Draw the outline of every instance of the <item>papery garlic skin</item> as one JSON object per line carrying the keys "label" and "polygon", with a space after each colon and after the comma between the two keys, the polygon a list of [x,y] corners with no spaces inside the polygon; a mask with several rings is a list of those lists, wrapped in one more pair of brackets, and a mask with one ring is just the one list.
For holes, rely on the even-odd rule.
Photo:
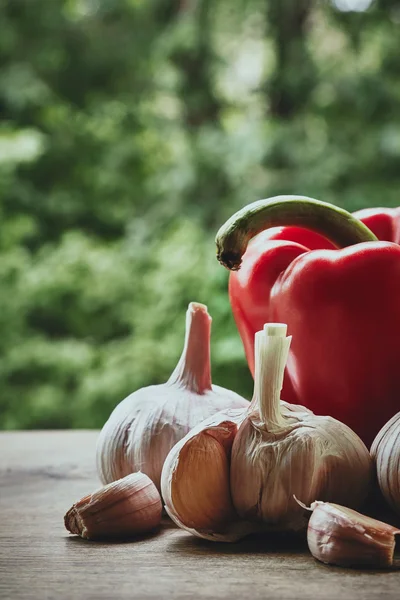
{"label": "papery garlic skin", "polygon": [[371,453],[376,465],[376,472],[379,486],[384,497],[388,503],[396,512],[400,514],[400,411],[390,419],[384,426],[377,435],[371,447]]}
{"label": "papery garlic skin", "polygon": [[291,338],[286,338],[286,326],[279,324],[268,324],[262,332],[256,333],[256,364],[254,397],[248,414],[241,425],[233,443],[231,461],[231,490],[234,507],[242,518],[263,522],[267,528],[282,530],[297,530],[306,526],[304,512],[294,500],[293,494],[308,504],[319,498],[358,507],[367,495],[371,481],[372,465],[368,450],[360,439],[350,428],[330,417],[317,416],[303,407],[280,402],[280,392]]}
{"label": "papery garlic skin", "polygon": [[197,303],[190,303],[187,312],[185,345],[179,362],[167,383],[140,389],[129,396],[116,407],[101,431],[97,445],[97,469],[102,483],[108,483],[136,471],[145,472],[160,490],[161,473],[164,461],[170,449],[196,425],[208,417],[224,409],[245,407],[249,405],[248,401],[231,391],[212,384],[210,369],[210,340],[211,318],[205,305]]}
{"label": "papery garlic skin", "polygon": [[197,536],[213,541],[232,542],[244,537],[254,530],[254,526],[239,520],[232,504],[229,484],[230,452],[233,440],[237,430],[237,425],[244,419],[245,409],[223,411],[207,419],[192,430],[172,448],[165,461],[162,473],[161,488],[166,510],[169,515],[178,526]]}
{"label": "papery garlic skin", "polygon": [[331,417],[320,417],[316,415],[291,411],[289,416],[293,423],[279,432],[258,430],[259,421],[253,416],[248,416],[242,425],[235,439],[232,451],[231,474],[231,488],[235,509],[243,518],[260,520],[276,528],[287,530],[301,529],[306,524],[302,512],[293,499],[293,494],[304,499],[308,505],[318,497],[357,507],[365,500],[370,485],[371,465],[366,447],[361,446],[361,440],[348,428]]}
{"label": "papery garlic skin", "polygon": [[310,551],[315,558],[324,563],[345,566],[390,567],[393,563],[393,558],[395,546],[395,535],[400,533],[399,529],[340,505],[316,501],[311,506],[313,512],[309,521],[307,532],[307,540]]}
{"label": "papery garlic skin", "polygon": [[162,513],[162,504],[160,495],[151,479],[143,473],[134,473],[110,484],[84,497],[70,508],[64,518],[65,527],[72,533],[88,539],[126,538],[130,536],[152,531],[160,524]]}

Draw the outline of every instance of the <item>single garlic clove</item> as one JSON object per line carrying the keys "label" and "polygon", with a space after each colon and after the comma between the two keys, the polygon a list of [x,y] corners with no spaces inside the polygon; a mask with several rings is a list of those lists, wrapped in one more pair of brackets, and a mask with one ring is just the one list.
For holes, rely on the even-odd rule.
{"label": "single garlic clove", "polygon": [[235,541],[248,534],[249,530],[247,523],[240,523],[233,507],[230,492],[230,453],[234,437],[237,431],[237,424],[244,418],[244,411],[240,409],[221,412],[208,419],[196,427],[179,442],[173,448],[166,459],[162,473],[161,486],[167,512],[177,525],[200,537],[216,541]]}
{"label": "single garlic clove", "polygon": [[65,528],[72,533],[87,539],[124,538],[137,534],[148,532],[156,528],[161,523],[162,507],[161,497],[154,484],[147,475],[138,472],[111,483],[84,497],[70,508],[64,518]]}
{"label": "single garlic clove", "polygon": [[391,507],[400,514],[400,471],[399,467],[400,461],[400,411],[390,419],[384,426],[377,435],[371,447],[371,454],[376,466],[376,472],[379,486],[384,497]]}
{"label": "single garlic clove", "polygon": [[316,501],[311,506],[312,514],[308,525],[307,538],[310,551],[315,558],[324,563],[348,567],[364,566],[373,567],[390,567],[393,563],[395,544],[395,536],[400,530],[390,525],[366,516],[346,507],[335,504]]}
{"label": "single garlic clove", "polygon": [[162,491],[167,510],[177,516],[179,520],[184,526],[192,529],[207,530],[212,531],[221,524],[233,520],[235,515],[230,496],[229,481],[229,453],[237,428],[235,423],[225,419],[216,425],[207,427],[197,432],[193,431],[173,448],[166,461],[162,477]]}

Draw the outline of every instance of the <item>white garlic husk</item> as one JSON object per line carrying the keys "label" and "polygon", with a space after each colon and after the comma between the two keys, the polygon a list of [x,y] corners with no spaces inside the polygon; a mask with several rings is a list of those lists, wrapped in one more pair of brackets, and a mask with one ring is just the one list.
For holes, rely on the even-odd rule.
{"label": "white garlic husk", "polygon": [[172,448],[165,461],[162,473],[161,488],[166,510],[171,518],[179,527],[188,531],[194,535],[211,541],[234,542],[257,529],[254,524],[245,522],[238,517],[233,506],[230,491],[230,454],[232,445],[238,426],[245,416],[246,409],[224,410],[214,415],[195,427]]}
{"label": "white garlic husk", "polygon": [[366,497],[370,486],[372,471],[371,459],[367,449],[361,440],[349,427],[330,417],[316,415],[302,406],[290,405],[279,400],[291,338],[286,336],[286,324],[266,324],[263,331],[256,333],[256,359],[254,395],[250,408],[235,437],[232,448],[231,465],[231,493],[235,509],[242,518],[261,522],[268,528],[282,530],[295,530],[303,528],[306,524],[304,512],[294,499],[293,494],[308,505],[317,499],[358,507]]}
{"label": "white garlic husk", "polygon": [[232,391],[212,384],[210,364],[210,342],[211,318],[205,305],[191,302],[186,313],[186,331],[184,347],[180,360],[168,381],[164,384],[142,388],[131,394],[116,407],[101,431],[97,445],[97,469],[102,483],[108,483],[121,478],[133,472],[140,471],[148,475],[159,490],[161,473],[164,461],[171,448],[196,425],[208,417],[224,409],[245,407],[249,405],[248,401]]}
{"label": "white garlic husk", "polygon": [[384,497],[388,503],[396,512],[400,514],[400,411],[390,419],[383,427],[377,435],[371,447],[371,454],[376,465],[376,473],[379,486]]}

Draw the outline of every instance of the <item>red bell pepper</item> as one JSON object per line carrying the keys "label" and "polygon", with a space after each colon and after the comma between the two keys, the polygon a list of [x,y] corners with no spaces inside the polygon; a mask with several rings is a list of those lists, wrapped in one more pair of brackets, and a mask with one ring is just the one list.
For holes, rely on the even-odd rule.
{"label": "red bell pepper", "polygon": [[285,322],[293,339],[285,376],[282,398],[290,402],[305,405],[317,414],[331,415],[350,426],[369,446],[379,429],[400,409],[400,367],[399,363],[400,325],[400,209],[375,209],[360,211],[354,215],[330,204],[299,196],[281,196],[250,204],[230,218],[217,234],[218,260],[232,271],[229,284],[230,298],[234,316],[243,342],[250,369],[254,376],[254,334],[267,322]]}

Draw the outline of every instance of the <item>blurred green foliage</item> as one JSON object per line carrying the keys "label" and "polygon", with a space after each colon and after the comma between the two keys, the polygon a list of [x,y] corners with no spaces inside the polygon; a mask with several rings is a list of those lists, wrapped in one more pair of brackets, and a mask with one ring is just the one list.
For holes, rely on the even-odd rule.
{"label": "blurred green foliage", "polygon": [[400,1],[338,0],[334,3],[308,0],[55,0],[0,0],[0,278],[3,286],[0,301],[0,424],[2,428],[100,427],[116,403],[134,389],[165,380],[175,365],[182,347],[185,309],[191,300],[207,303],[213,319],[212,357],[214,382],[250,396],[252,384],[227,300],[227,274],[215,261],[213,236],[220,223],[247,202],[281,193],[298,193],[333,202],[352,210],[374,205],[397,206],[400,180]]}

